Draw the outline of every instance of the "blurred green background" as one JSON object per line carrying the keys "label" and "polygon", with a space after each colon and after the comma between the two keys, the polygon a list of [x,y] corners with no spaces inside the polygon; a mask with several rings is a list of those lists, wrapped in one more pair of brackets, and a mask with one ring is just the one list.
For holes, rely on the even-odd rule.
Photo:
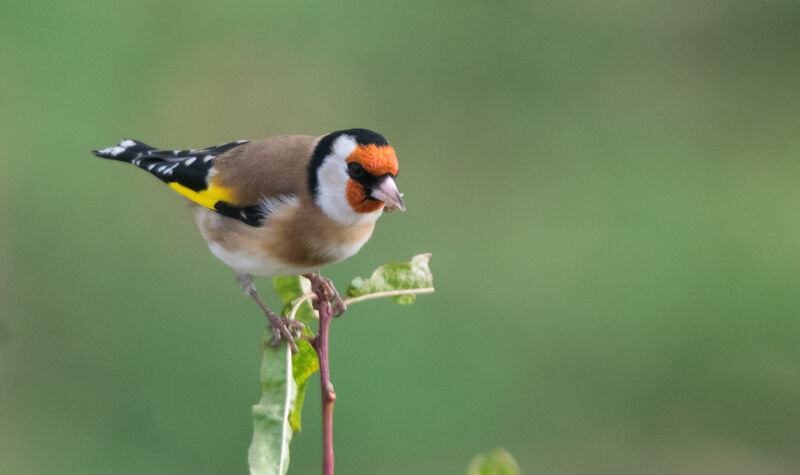
{"label": "blurred green background", "polygon": [[[10,0],[0,7],[0,470],[8,474],[244,474],[251,433],[250,407],[259,399],[259,341],[265,320],[253,302],[241,294],[229,269],[210,255],[179,195],[139,169],[93,158],[88,151],[130,136],[164,148],[200,147],[237,139],[365,127],[384,133],[399,153],[408,212],[383,217],[372,239],[356,257],[324,271],[341,287],[381,264],[430,250],[438,292],[407,308],[380,300],[354,306],[332,329],[332,373],[338,396],[335,417],[336,464],[342,474],[461,474],[474,454],[502,445],[517,457],[524,473],[597,474],[729,473],[796,474],[800,468],[800,132],[800,3],[793,1],[683,1],[451,2],[93,1],[33,2]],[[311,386],[302,431],[293,441],[292,473],[318,473],[320,462],[319,393]],[[278,302],[268,278],[256,282],[271,303]]]}

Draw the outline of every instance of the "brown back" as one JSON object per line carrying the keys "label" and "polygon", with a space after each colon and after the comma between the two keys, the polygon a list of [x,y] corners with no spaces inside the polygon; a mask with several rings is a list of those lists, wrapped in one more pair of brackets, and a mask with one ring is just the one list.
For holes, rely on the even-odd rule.
{"label": "brown back", "polygon": [[282,195],[297,195],[302,200],[310,199],[310,195],[307,188],[307,168],[314,147],[320,138],[308,135],[282,135],[249,142],[217,157],[214,164],[216,174],[213,179],[216,185],[235,189],[237,203],[232,203],[241,206],[258,204],[259,199],[275,197]]}

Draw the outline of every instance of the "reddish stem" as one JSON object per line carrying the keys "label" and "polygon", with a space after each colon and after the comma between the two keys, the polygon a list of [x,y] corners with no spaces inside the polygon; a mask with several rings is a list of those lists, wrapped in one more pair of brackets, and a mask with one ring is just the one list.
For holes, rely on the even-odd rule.
{"label": "reddish stem", "polygon": [[333,316],[330,302],[325,299],[318,299],[319,323],[319,332],[314,341],[314,346],[319,360],[322,403],[323,464],[322,471],[323,475],[334,475],[333,427],[333,408],[336,397],[330,376],[329,355],[329,344],[328,346],[330,324]]}

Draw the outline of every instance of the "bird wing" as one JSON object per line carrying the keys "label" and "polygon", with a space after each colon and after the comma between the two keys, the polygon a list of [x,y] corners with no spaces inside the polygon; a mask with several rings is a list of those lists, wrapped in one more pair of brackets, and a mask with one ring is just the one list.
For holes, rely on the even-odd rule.
{"label": "bird wing", "polygon": [[135,140],[125,139],[116,146],[92,152],[97,156],[127,162],[146,170],[166,183],[178,192],[193,201],[226,216],[253,226],[261,226],[273,207],[278,207],[287,200],[302,193],[310,150],[316,138],[309,136],[278,136],[253,142],[243,140],[201,149],[177,150],[161,150]]}
{"label": "bird wing", "polygon": [[259,208],[258,203],[243,205],[237,202],[235,190],[216,184],[213,178],[215,174],[215,158],[249,141],[242,140],[202,149],[174,150],[161,150],[135,140],[125,139],[116,146],[92,152],[97,156],[127,162],[147,171],[169,185],[178,192],[196,203],[253,226],[260,226],[264,214]]}

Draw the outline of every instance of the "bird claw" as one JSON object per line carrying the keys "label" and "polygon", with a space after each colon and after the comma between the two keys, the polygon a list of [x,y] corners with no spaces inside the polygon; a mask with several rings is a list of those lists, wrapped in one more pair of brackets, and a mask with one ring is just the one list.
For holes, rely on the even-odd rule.
{"label": "bird claw", "polygon": [[296,333],[299,337],[301,330],[306,327],[302,322],[284,317],[278,317],[273,314],[269,319],[273,334],[273,338],[269,345],[271,347],[277,347],[282,339],[286,340],[293,354],[297,354],[298,350],[293,333]]}
{"label": "bird claw", "polygon": [[347,306],[343,300],[338,294],[338,291],[332,304],[333,315],[335,319],[336,318],[342,315],[346,310]]}
{"label": "bird claw", "polygon": [[316,274],[304,274],[311,283],[312,292],[317,296],[317,301],[314,302],[313,307],[318,310],[321,301],[328,301],[331,305],[332,313],[334,317],[338,317],[343,314],[347,307],[340,295],[331,281]]}

